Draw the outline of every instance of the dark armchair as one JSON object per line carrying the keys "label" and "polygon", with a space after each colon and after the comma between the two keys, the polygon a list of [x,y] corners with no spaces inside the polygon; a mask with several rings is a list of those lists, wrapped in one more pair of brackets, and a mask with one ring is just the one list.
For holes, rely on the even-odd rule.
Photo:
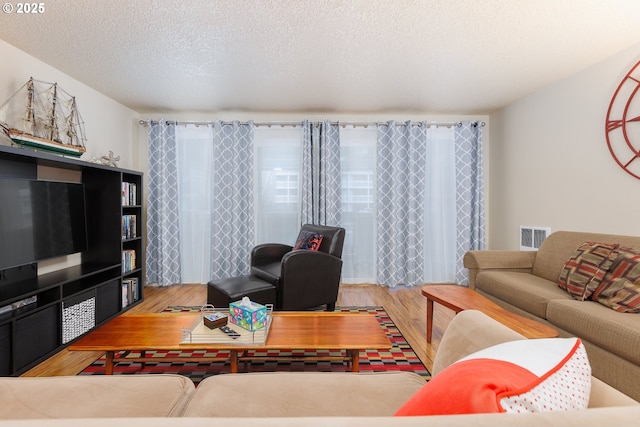
{"label": "dark armchair", "polygon": [[276,309],[283,310],[299,310],[317,307],[326,304],[327,311],[334,311],[340,282],[342,263],[341,258],[345,235],[345,228],[305,224],[301,229],[301,235],[305,232],[317,233],[323,237],[318,250],[309,250],[305,249],[295,250],[293,246],[282,244],[262,244],[255,247],[251,254],[251,275],[275,285],[277,296]]}

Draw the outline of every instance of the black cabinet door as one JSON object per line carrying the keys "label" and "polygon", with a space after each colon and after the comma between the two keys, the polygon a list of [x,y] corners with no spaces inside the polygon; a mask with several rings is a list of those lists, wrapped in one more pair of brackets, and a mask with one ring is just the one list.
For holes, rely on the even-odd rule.
{"label": "black cabinet door", "polygon": [[15,325],[15,337],[14,341],[15,351],[15,370],[18,371],[39,360],[59,347],[59,328],[60,322],[59,309],[56,304],[35,313],[16,320]]}

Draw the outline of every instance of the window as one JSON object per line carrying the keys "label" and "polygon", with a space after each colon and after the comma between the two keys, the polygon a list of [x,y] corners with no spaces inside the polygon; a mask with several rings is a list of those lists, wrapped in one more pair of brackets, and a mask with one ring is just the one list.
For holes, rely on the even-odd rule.
{"label": "window", "polygon": [[302,158],[302,127],[257,127],[254,131],[255,162],[256,166],[254,198],[256,243],[278,243],[293,244],[299,231],[299,194]]}
{"label": "window", "polygon": [[297,205],[298,201],[299,175],[296,171],[284,171],[278,168],[273,171],[275,178],[275,204],[283,205],[283,210],[287,208],[284,205]]}
{"label": "window", "polygon": [[[293,245],[299,229],[301,206],[302,149],[303,129],[299,127],[256,127],[254,131],[253,214],[254,220],[255,244],[276,242]],[[377,127],[348,127],[340,127],[340,157],[342,225],[347,231],[343,253],[342,282],[347,283],[376,283],[377,223]],[[210,278],[210,246],[212,205],[215,201],[211,200],[212,131],[209,126],[181,126],[176,128],[179,176],[181,253],[183,282],[207,282]],[[455,276],[456,231],[454,129],[433,127],[428,130],[428,149],[425,167],[426,180],[424,225],[425,281],[451,281]]]}

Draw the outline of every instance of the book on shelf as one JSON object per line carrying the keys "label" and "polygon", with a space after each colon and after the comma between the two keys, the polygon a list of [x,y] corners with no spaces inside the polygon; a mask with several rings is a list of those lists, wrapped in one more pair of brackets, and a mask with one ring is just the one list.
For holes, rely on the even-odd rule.
{"label": "book on shelf", "polygon": [[122,272],[125,273],[136,269],[136,251],[132,249],[126,249],[122,251]]}
{"label": "book on shelf", "polygon": [[125,240],[129,239],[133,239],[137,237],[136,227],[137,215],[122,215],[122,239]]}
{"label": "book on shelf", "polygon": [[126,182],[122,182],[122,206],[133,206],[137,205],[137,188],[135,183]]}
{"label": "book on shelf", "polygon": [[122,280],[122,306],[123,308],[139,300],[138,278],[127,278]]}

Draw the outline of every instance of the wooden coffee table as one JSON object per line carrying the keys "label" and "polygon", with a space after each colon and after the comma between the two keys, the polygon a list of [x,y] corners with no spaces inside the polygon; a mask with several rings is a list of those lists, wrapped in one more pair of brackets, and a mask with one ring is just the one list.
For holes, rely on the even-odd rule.
{"label": "wooden coffee table", "polygon": [[[281,350],[328,349],[346,350],[346,357],[323,357],[322,360],[346,360],[354,372],[359,372],[359,351],[366,349],[387,349],[391,347],[391,343],[374,315],[354,313],[316,312],[274,312],[267,339],[263,344],[203,343],[181,344],[182,336],[181,328],[190,328],[200,320],[200,313],[162,313],[121,315],[89,333],[68,347],[71,351],[106,351],[105,373],[113,374],[116,352],[129,351],[141,352],[141,357],[128,357],[122,361],[139,362],[158,361],[158,358],[147,358],[144,352],[148,350],[228,350],[230,354],[230,369],[233,374],[238,372],[238,354],[248,350],[276,349]],[[213,358],[204,358],[191,357],[189,361],[198,362],[217,360]],[[185,358],[162,358],[163,362],[179,361],[184,362]]]}
{"label": "wooden coffee table", "polygon": [[431,343],[432,337],[433,313],[434,301],[452,310],[457,314],[461,311],[471,309],[480,311],[515,331],[528,338],[549,338],[558,336],[558,330],[529,318],[518,315],[507,310],[467,287],[454,284],[440,284],[436,285],[426,285],[422,287],[422,293],[427,299],[426,334],[427,343]]}

